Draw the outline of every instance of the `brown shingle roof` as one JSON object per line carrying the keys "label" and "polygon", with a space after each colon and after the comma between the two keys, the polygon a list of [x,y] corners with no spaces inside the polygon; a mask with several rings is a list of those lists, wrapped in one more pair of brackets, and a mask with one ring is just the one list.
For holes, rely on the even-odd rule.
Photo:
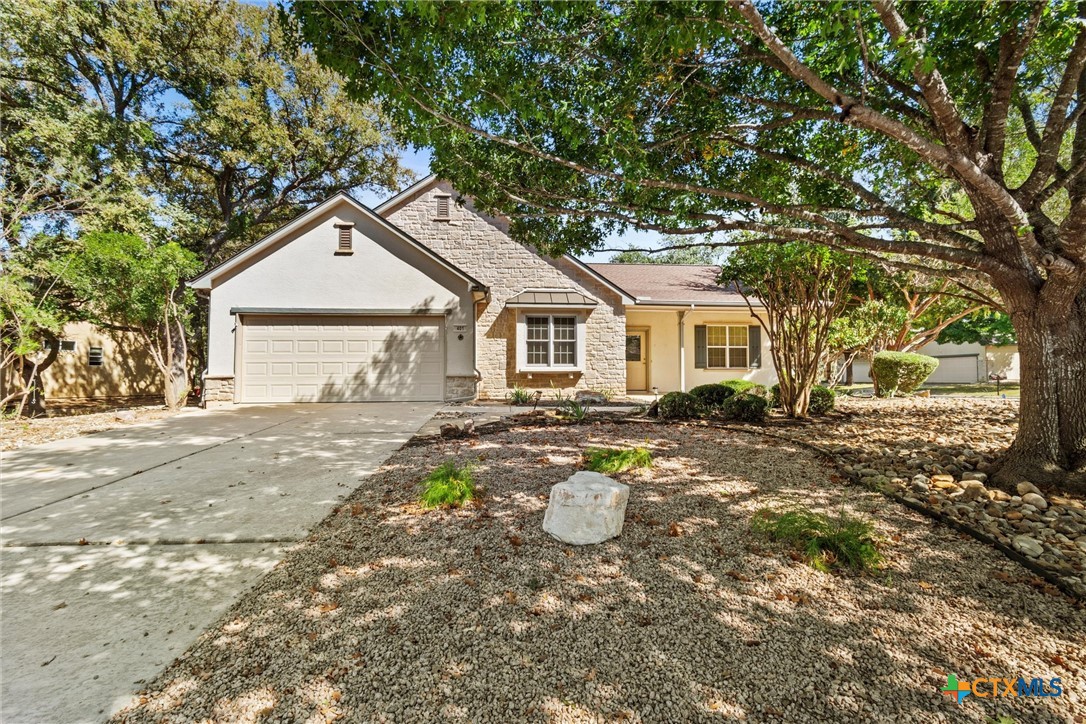
{"label": "brown shingle roof", "polygon": [[733,285],[722,287],[717,284],[719,266],[711,265],[627,264],[602,263],[588,265],[594,270],[636,298],[638,304],[651,304],[676,305],[699,304],[746,307],[746,303]]}

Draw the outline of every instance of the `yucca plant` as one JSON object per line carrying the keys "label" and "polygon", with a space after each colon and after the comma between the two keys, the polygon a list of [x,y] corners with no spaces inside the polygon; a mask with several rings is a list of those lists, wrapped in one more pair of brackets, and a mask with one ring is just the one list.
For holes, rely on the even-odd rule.
{"label": "yucca plant", "polygon": [[506,397],[510,404],[515,405],[526,405],[531,403],[533,399],[533,393],[529,390],[518,385],[514,385]]}
{"label": "yucca plant", "polygon": [[574,399],[567,399],[560,404],[558,411],[558,415],[565,420],[573,422],[582,422],[587,418],[590,411],[590,406],[577,401]]}

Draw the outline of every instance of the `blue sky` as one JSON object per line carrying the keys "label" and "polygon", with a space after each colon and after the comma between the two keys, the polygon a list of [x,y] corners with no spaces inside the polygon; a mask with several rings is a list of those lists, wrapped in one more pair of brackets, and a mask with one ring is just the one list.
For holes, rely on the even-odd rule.
{"label": "blue sky", "polygon": [[[611,237],[608,241],[608,245],[615,248],[625,248],[629,246],[635,246],[639,248],[656,248],[662,243],[662,238],[659,232],[639,230],[629,230],[618,236]],[[419,149],[409,148],[404,150],[402,161],[405,166],[415,172],[418,178],[429,176],[431,154],[427,148]],[[376,206],[388,198],[388,194],[379,192],[363,191],[356,194],[357,199],[368,206]],[[607,262],[614,254],[610,252],[606,252],[579,256],[582,260],[593,262]]]}

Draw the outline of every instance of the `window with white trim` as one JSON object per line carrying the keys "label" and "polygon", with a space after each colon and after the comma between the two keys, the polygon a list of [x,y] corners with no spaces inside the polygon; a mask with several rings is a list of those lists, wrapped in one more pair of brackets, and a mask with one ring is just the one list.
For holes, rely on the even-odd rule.
{"label": "window with white trim", "polygon": [[529,315],[525,317],[526,353],[526,367],[551,368],[576,367],[578,359],[577,350],[577,320],[575,316],[557,315]]}
{"label": "window with white trim", "polygon": [[706,326],[706,356],[708,368],[748,368],[748,326]]}

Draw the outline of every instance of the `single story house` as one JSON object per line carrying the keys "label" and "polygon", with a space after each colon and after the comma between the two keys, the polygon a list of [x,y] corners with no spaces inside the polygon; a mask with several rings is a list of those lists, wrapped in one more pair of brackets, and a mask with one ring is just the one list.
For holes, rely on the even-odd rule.
{"label": "single story house", "polygon": [[203,384],[204,404],[326,401],[503,399],[514,386],[547,392],[589,389],[614,393],[685,390],[699,384],[739,378],[770,384],[775,378],[766,338],[741,296],[715,285],[715,266],[585,264],[571,256],[547,259],[510,238],[506,220],[485,215],[445,182],[429,176],[372,210],[341,192],[191,282],[191,286],[209,297],[208,363]]}

